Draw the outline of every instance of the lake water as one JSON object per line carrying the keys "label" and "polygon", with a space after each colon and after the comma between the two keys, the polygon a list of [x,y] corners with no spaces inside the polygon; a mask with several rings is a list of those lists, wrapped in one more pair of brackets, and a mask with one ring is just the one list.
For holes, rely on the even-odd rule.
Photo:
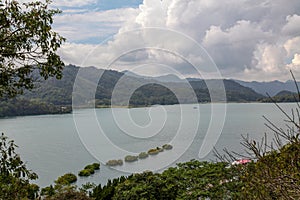
{"label": "lake water", "polygon": [[[201,151],[205,157],[200,160],[215,160],[210,146],[216,142],[215,147],[220,150],[227,148],[238,152],[242,152],[241,141],[241,135],[249,134],[250,137],[258,139],[262,137],[265,132],[270,132],[264,125],[265,121],[262,116],[266,116],[273,122],[284,127],[284,116],[273,104],[251,103],[232,103],[228,104],[215,104],[156,106],[145,108],[86,109],[76,110],[72,114],[56,115],[30,116],[0,119],[0,130],[15,141],[19,147],[18,151],[21,155],[22,160],[27,161],[27,166],[39,175],[38,184],[43,187],[53,183],[56,178],[68,172],[76,173],[86,165],[95,162],[101,162],[101,169],[89,178],[79,178],[78,184],[89,182],[104,184],[110,179],[133,172],[139,172],[147,169],[160,171],[164,168],[179,162],[187,161],[193,159],[199,159],[199,151],[203,143],[208,145],[203,147]],[[141,152],[171,142],[173,149],[134,163],[125,163],[122,167],[111,168],[104,165],[107,160],[123,158],[126,154],[135,155]],[[279,104],[288,112],[297,105],[289,103]],[[224,117],[224,108],[227,108],[225,121],[223,127],[216,127],[220,125]],[[220,131],[220,135],[216,132]]]}

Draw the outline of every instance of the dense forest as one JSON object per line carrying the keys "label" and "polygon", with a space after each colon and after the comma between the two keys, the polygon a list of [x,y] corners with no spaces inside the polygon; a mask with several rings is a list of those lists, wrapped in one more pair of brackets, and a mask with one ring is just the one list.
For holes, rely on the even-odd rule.
{"label": "dense forest", "polygon": [[3,100],[0,103],[0,117],[20,116],[29,115],[33,115],[54,114],[60,114],[71,113],[72,109],[71,106],[61,106],[55,105],[51,103],[46,103],[42,101],[36,100],[32,100],[21,98],[13,98],[15,99]]}

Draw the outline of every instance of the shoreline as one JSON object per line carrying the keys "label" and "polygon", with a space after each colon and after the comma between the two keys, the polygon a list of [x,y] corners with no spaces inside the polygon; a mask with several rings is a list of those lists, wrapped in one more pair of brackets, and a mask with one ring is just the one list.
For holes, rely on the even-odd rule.
{"label": "shoreline", "polygon": [[[158,106],[166,106],[185,105],[197,105],[216,104],[255,104],[253,103],[262,104],[271,104],[274,102],[269,102],[253,101],[245,102],[231,101],[229,102],[207,102],[180,104],[171,104],[161,105],[157,104],[155,105],[151,105],[131,106],[114,106],[102,105],[93,107],[91,106],[82,106],[72,107],[72,111],[71,112],[55,113],[51,113],[37,114],[17,115],[6,116],[0,117],[0,119],[5,119],[19,117],[32,116],[36,116],[55,115],[60,115],[73,114],[73,110],[90,109],[99,109],[118,108],[128,109],[139,108],[148,108]],[[298,102],[276,102],[279,104],[293,104]]]}

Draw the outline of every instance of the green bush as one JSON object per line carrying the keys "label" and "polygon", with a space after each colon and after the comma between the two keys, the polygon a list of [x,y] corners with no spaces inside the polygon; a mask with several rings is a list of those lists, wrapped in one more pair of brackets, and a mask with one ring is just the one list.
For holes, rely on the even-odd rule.
{"label": "green bush", "polygon": [[141,152],[138,157],[141,159],[144,159],[148,157],[148,153],[146,152]]}
{"label": "green bush", "polygon": [[68,173],[64,175],[59,177],[55,182],[56,184],[61,185],[69,185],[76,182],[77,180],[77,179],[76,175],[75,175],[71,173]]}
{"label": "green bush", "polygon": [[118,166],[119,164],[119,166],[123,165],[123,160],[119,159],[120,160],[111,160],[107,161],[106,165],[111,166]]}
{"label": "green bush", "polygon": [[165,144],[161,147],[166,150],[170,150],[174,147],[173,146],[169,144]]}
{"label": "green bush", "polygon": [[100,164],[98,163],[94,163],[89,165],[88,165],[83,168],[86,169],[99,170],[100,168]]}
{"label": "green bush", "polygon": [[94,163],[92,164],[94,168],[94,170],[99,170],[100,168],[100,163]]}
{"label": "green bush", "polygon": [[81,176],[86,176],[84,177],[90,176],[90,175],[95,173],[95,170],[99,170],[100,168],[100,164],[98,163],[92,163],[94,164],[90,164],[84,167],[84,169],[79,172],[78,175]]}
{"label": "green bush", "polygon": [[149,149],[148,152],[149,155],[155,155],[159,153],[159,150],[155,148],[156,149]]}
{"label": "green bush", "polygon": [[157,147],[155,148],[159,151],[157,152],[163,152],[165,150],[163,148]]}
{"label": "green bush", "polygon": [[125,162],[133,162],[138,160],[138,156],[135,156],[129,155],[125,157]]}
{"label": "green bush", "polygon": [[80,176],[85,176],[86,177],[91,175],[93,171],[94,174],[94,170],[88,169],[84,169],[82,170],[77,174]]}

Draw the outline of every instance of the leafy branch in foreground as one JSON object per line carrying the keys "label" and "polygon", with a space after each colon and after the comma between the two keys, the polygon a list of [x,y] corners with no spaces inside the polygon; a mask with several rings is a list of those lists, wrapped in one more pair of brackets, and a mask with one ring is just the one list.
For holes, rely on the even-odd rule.
{"label": "leafy branch in foreground", "polygon": [[6,136],[2,133],[0,137],[0,199],[10,200],[27,198],[32,199],[36,198],[38,196],[39,186],[29,183],[30,180],[34,180],[38,178],[36,174],[27,169],[25,163],[21,159],[19,155],[15,151],[16,147],[14,141],[8,141]]}
{"label": "leafy branch in foreground", "polygon": [[6,95],[10,97],[14,96],[22,92],[24,88],[29,89],[33,88],[33,77],[30,75],[33,70],[37,70],[42,77],[46,79],[50,76],[56,76],[56,78],[60,78],[62,74],[61,73],[64,65],[60,58],[56,53],[56,52],[65,40],[64,38],[52,30],[53,16],[61,12],[58,10],[49,9],[50,0],[46,0],[45,3],[38,1],[34,1],[30,3],[20,3],[15,0],[0,0],[0,97]]}
{"label": "leafy branch in foreground", "polygon": [[254,199],[300,199],[300,141],[299,137],[300,133],[300,113],[299,115],[300,106],[299,102],[300,94],[296,80],[292,72],[291,73],[298,91],[298,98],[294,96],[297,101],[296,108],[291,110],[291,114],[289,114],[273,99],[269,96],[274,104],[286,118],[285,121],[286,130],[276,125],[263,115],[263,117],[266,121],[265,125],[270,129],[273,134],[271,142],[268,142],[267,134],[262,138],[261,143],[247,137],[243,137],[243,142],[241,143],[245,148],[246,155],[243,155],[235,152],[231,152],[225,149],[225,155],[222,155],[216,151],[215,152],[217,156],[220,160],[229,162],[237,159],[240,157],[245,157],[250,158],[254,161],[244,166],[238,179],[243,183],[241,194],[241,198]]}

